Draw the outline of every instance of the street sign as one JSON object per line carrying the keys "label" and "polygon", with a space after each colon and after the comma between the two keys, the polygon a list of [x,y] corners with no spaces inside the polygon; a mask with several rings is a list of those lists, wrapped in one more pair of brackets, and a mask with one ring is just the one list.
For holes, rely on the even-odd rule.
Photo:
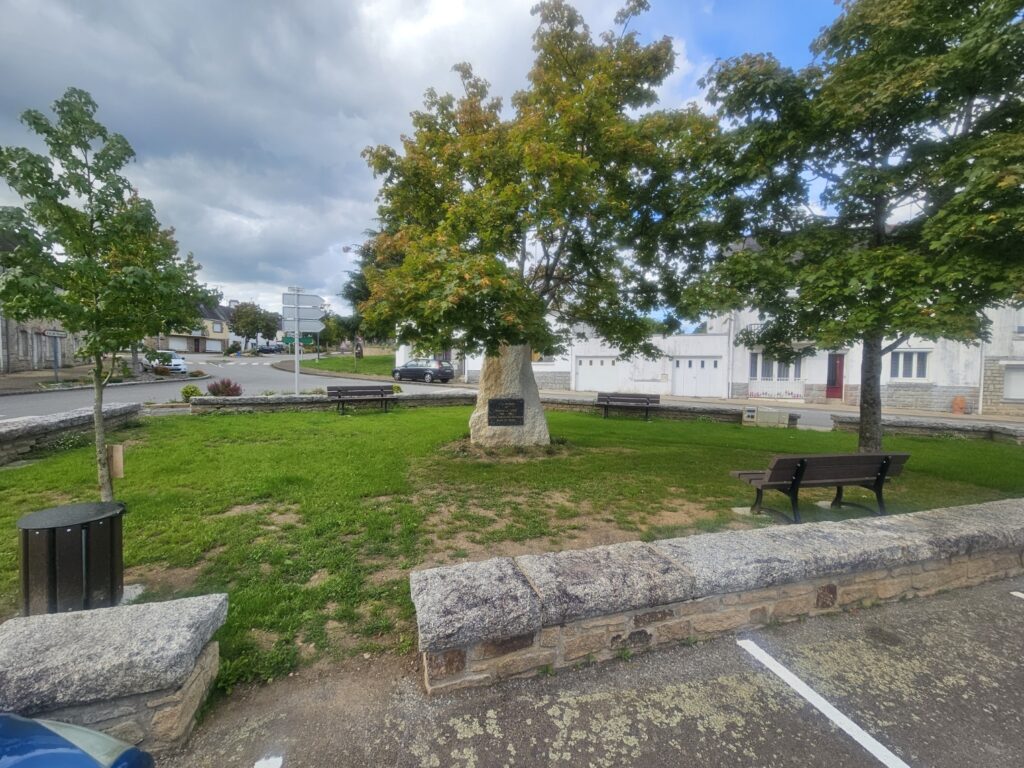
{"label": "street sign", "polygon": [[299,320],[297,329],[296,328],[296,321],[293,319],[284,321],[284,330],[294,333],[296,330],[301,334],[308,333],[317,333],[323,330],[325,326],[320,320]]}
{"label": "street sign", "polygon": [[314,340],[313,337],[308,336],[304,336],[300,338],[300,343],[305,344],[312,344]]}
{"label": "street sign", "polygon": [[282,307],[286,310],[291,307],[320,307],[325,303],[323,298],[317,295],[302,293],[282,293]]}
{"label": "street sign", "polygon": [[282,340],[284,344],[291,344],[295,341],[294,337],[290,336],[284,336]]}
{"label": "street sign", "polygon": [[318,304],[317,306],[303,306],[297,307],[287,306],[283,307],[282,317],[285,322],[293,322],[297,316],[299,320],[318,320],[325,314]]}
{"label": "street sign", "polygon": [[66,338],[68,335],[66,331],[60,330],[45,330],[43,333],[44,336],[52,338]]}

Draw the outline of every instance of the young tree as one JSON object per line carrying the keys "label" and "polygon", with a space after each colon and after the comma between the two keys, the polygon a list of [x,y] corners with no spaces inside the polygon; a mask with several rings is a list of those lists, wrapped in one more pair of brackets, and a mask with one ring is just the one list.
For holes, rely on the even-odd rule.
{"label": "young tree", "polygon": [[16,318],[38,317],[58,320],[68,332],[82,334],[83,343],[78,353],[93,363],[96,462],[101,500],[113,501],[113,488],[108,469],[102,411],[104,386],[114,368],[117,353],[138,343],[145,336],[192,329],[198,323],[197,305],[214,296],[195,280],[199,267],[190,256],[179,259],[172,231],[161,228],[151,203],[137,194],[120,171],[135,155],[124,137],[110,132],[95,120],[96,104],[87,92],[71,88],[54,104],[55,122],[36,110],[25,111],[21,120],[46,142],[48,157],[23,148],[0,148],[0,175],[23,200],[23,207],[0,207],[0,229],[9,232],[17,246],[0,257],[0,299],[6,312]]}
{"label": "young tree", "polygon": [[[847,0],[839,18],[813,43],[818,62],[797,72],[783,67],[769,55],[748,55],[716,64],[707,77],[709,98],[732,129],[723,137],[730,161],[718,167],[720,187],[714,201],[722,244],[704,279],[690,295],[691,308],[753,307],[762,312],[764,323],[739,334],[739,341],[786,359],[795,356],[794,342],[811,341],[816,348],[837,350],[859,342],[864,349],[860,383],[860,450],[879,451],[882,443],[880,378],[883,357],[912,336],[975,342],[987,338],[990,322],[984,309],[1024,297],[1022,190],[1024,175],[1024,34],[1017,0],[951,3],[947,0]],[[811,205],[811,191],[819,192],[819,206]]]}
{"label": "young tree", "polygon": [[[361,307],[370,330],[388,331],[424,350],[449,348],[486,354],[477,407],[470,421],[472,440],[479,443],[547,443],[549,439],[531,367],[531,350],[554,351],[574,326],[584,325],[625,351],[656,354],[648,343],[646,315],[678,286],[677,265],[695,250],[700,233],[685,216],[700,208],[681,180],[697,169],[691,160],[714,131],[714,123],[694,109],[669,112],[644,112],[657,101],[656,89],[674,69],[673,45],[667,38],[645,45],[627,27],[631,18],[648,7],[644,0],[633,0],[615,17],[620,30],[594,39],[579,13],[562,0],[549,0],[534,7],[540,23],[533,40],[536,57],[527,88],[512,96],[513,115],[504,119],[500,100],[489,97],[487,83],[474,75],[469,65],[458,65],[465,93],[459,98],[427,91],[424,111],[413,113],[413,134],[403,139],[402,152],[383,145],[364,152],[375,174],[384,179],[379,199],[381,232],[371,243],[375,262],[364,270],[370,294]],[[487,428],[487,402],[496,396],[525,399],[525,427]]]}
{"label": "young tree", "polygon": [[241,302],[232,309],[229,328],[232,333],[243,338],[243,348],[247,348],[250,339],[254,339],[260,334],[264,319],[265,312],[260,306],[253,302]]}

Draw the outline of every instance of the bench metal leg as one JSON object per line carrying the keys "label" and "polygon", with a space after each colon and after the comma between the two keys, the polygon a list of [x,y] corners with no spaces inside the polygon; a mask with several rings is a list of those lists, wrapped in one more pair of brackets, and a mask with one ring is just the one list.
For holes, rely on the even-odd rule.
{"label": "bench metal leg", "polygon": [[878,510],[877,515],[881,516],[886,514],[885,503],[884,505],[882,486],[878,486],[874,489],[878,506]]}
{"label": "bench metal leg", "polygon": [[792,512],[794,522],[798,524],[802,522],[801,520],[798,503],[798,488],[793,488],[787,495],[790,497]]}
{"label": "bench metal leg", "polygon": [[831,508],[838,508],[842,507],[843,503],[843,486],[837,486],[835,497],[831,503]]}
{"label": "bench metal leg", "polygon": [[763,488],[756,488],[756,496],[750,510],[752,514],[760,514],[762,510],[763,496]]}

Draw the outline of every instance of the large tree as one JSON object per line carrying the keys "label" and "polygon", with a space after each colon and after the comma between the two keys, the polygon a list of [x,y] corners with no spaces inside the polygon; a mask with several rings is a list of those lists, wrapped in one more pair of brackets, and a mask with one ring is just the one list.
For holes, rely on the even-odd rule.
{"label": "large tree", "polygon": [[55,121],[35,109],[24,112],[21,120],[46,143],[48,156],[24,148],[0,147],[0,175],[23,200],[22,207],[0,207],[0,229],[9,232],[16,245],[0,257],[0,301],[8,315],[21,319],[35,317],[58,320],[68,332],[82,335],[78,354],[93,363],[96,462],[101,500],[113,501],[113,489],[107,463],[104,425],[102,414],[104,387],[121,350],[130,349],[146,336],[193,329],[198,324],[198,304],[217,297],[196,282],[198,266],[191,257],[179,258],[172,231],[161,228],[151,203],[138,195],[120,171],[135,155],[123,136],[110,132],[94,118],[97,106],[87,92],[71,88],[53,106]]}
{"label": "large tree", "polygon": [[[702,233],[684,216],[700,208],[679,179],[697,171],[697,149],[714,131],[714,122],[695,110],[652,112],[657,89],[674,69],[673,47],[667,38],[644,45],[627,26],[634,15],[648,8],[644,0],[633,0],[615,17],[619,29],[594,39],[579,12],[561,0],[547,0],[533,9],[540,23],[534,37],[535,60],[527,88],[514,94],[508,113],[467,64],[457,66],[464,92],[459,98],[428,90],[424,110],[412,114],[413,133],[403,138],[401,151],[383,145],[365,151],[374,173],[383,179],[379,207],[381,231],[372,244],[376,263],[365,271],[371,296],[361,306],[370,327],[397,329],[398,339],[424,349],[452,348],[486,354],[478,404],[470,423],[474,442],[547,442],[548,437],[530,365],[531,350],[553,351],[573,327],[587,327],[627,353],[651,351],[646,318],[679,284],[677,263],[702,247],[693,243]],[[535,428],[524,433],[486,430],[487,399],[498,396],[523,397]]]}
{"label": "large tree", "polygon": [[232,309],[229,327],[233,334],[243,337],[243,348],[248,346],[248,341],[262,335],[264,339],[274,339],[281,326],[281,320],[280,315],[264,309],[254,302],[241,302]]}
{"label": "large tree", "polygon": [[738,340],[787,360],[799,352],[862,345],[859,449],[879,451],[882,442],[880,380],[883,357],[912,336],[976,342],[987,337],[990,322],[984,311],[999,303],[1024,299],[1024,186],[1024,39],[1019,0],[848,0],[837,20],[812,45],[816,63],[795,72],[768,55],[748,55],[717,63],[707,77],[708,97],[730,129],[722,138],[729,161],[717,167],[716,224],[721,226],[721,244],[704,279],[691,295],[691,308],[751,307],[763,313],[763,323],[741,332]]}

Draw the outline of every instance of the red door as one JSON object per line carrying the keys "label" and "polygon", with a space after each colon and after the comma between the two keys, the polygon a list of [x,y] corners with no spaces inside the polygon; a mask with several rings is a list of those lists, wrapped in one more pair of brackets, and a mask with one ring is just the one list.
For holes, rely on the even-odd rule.
{"label": "red door", "polygon": [[828,358],[827,367],[826,397],[830,399],[835,398],[842,399],[843,395],[844,365],[845,354],[829,354]]}

